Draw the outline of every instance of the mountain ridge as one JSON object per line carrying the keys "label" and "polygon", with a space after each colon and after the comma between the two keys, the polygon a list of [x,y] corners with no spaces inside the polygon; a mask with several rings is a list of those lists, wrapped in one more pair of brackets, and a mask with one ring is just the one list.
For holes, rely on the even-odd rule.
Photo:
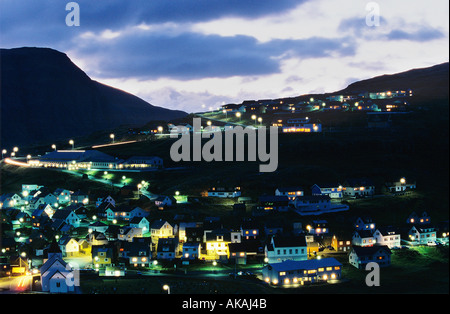
{"label": "mountain ridge", "polygon": [[137,126],[143,125],[153,120],[169,120],[185,116],[186,112],[154,106],[134,95],[91,79],[86,73],[75,65],[65,53],[50,48],[28,47],[7,49],[0,49],[1,81],[0,141],[2,146],[39,144],[71,137],[84,136],[96,131],[111,129],[124,125]]}

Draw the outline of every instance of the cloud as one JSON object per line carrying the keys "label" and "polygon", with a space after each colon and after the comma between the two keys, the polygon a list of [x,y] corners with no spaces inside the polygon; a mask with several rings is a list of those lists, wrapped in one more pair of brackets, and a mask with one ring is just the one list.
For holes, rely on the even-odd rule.
{"label": "cloud", "polygon": [[406,31],[397,29],[390,32],[385,36],[389,40],[406,40],[413,41],[424,42],[432,40],[444,38],[445,36],[440,30],[425,26],[417,30]]}

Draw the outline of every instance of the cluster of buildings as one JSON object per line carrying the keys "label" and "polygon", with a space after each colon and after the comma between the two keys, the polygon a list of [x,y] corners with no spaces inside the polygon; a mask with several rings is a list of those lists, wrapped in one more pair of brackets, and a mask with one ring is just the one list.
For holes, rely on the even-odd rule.
{"label": "cluster of buildings", "polygon": [[160,157],[154,156],[133,156],[127,159],[120,159],[96,150],[56,150],[32,159],[28,159],[28,164],[33,167],[57,168],[71,170],[128,170],[138,170],[142,171],[145,170],[163,168],[163,161]]}
{"label": "cluster of buildings", "polygon": [[[376,262],[381,266],[390,266],[391,251],[406,246],[448,244],[448,224],[432,225],[428,212],[414,213],[405,218],[405,224],[401,226],[378,226],[374,220],[366,217],[357,217],[351,227],[353,232],[342,233],[343,228],[336,230],[324,219],[317,219],[299,216],[298,220],[280,223],[269,219],[236,215],[232,223],[219,217],[187,218],[183,215],[175,215],[172,221],[153,217],[147,209],[117,202],[110,194],[92,199],[81,191],[74,192],[61,188],[51,192],[45,187],[32,184],[23,184],[21,192],[1,195],[1,221],[4,228],[1,239],[1,250],[0,275],[17,275],[34,271],[41,276],[42,290],[52,292],[73,292],[77,288],[66,278],[74,278],[74,273],[90,268],[103,276],[122,277],[129,269],[146,270],[154,269],[157,263],[166,265],[218,262],[234,265],[261,264],[261,279],[271,285],[288,287],[323,282],[331,282],[342,279],[343,258],[334,258],[331,253],[347,253],[348,264],[362,270],[368,262]],[[342,198],[347,190],[351,197],[357,192],[364,196],[371,196],[374,190],[369,180],[357,181],[358,190],[349,179],[341,185],[315,185],[311,188],[315,195],[305,195],[305,191],[298,187],[278,187],[273,196],[260,196],[257,207],[264,211],[274,213],[292,209],[305,212],[303,206],[312,206],[310,210],[315,211],[322,206],[329,206],[331,198]],[[242,197],[240,187],[226,188],[211,188],[202,196],[238,199]],[[400,180],[404,185],[389,184],[387,189],[393,193],[406,190],[406,180]],[[87,262],[82,269],[75,269],[66,261],[79,258]],[[245,214],[245,203],[235,203],[232,214]],[[157,208],[172,198],[160,196],[154,201]],[[322,258],[319,252],[326,250],[330,257]],[[326,199],[322,205],[319,200]]]}
{"label": "cluster of buildings", "polygon": [[404,110],[408,105],[407,98],[413,96],[412,89],[406,90],[399,90],[372,92],[366,92],[350,95],[336,94],[314,98],[312,97],[305,99],[301,97],[277,99],[251,100],[247,100],[239,104],[227,104],[222,106],[222,111],[225,113],[274,113],[286,112],[290,113],[301,112],[307,112],[315,110],[345,110],[352,109],[357,110],[380,111],[385,111]]}

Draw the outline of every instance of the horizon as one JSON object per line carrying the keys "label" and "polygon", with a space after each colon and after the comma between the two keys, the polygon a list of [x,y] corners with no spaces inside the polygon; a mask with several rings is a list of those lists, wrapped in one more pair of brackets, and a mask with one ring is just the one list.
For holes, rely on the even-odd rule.
{"label": "horizon", "polygon": [[66,19],[73,17],[74,9],[65,7],[68,1],[58,5],[48,3],[46,11],[40,10],[46,1],[28,1],[26,6],[4,0],[0,16],[2,35],[0,42],[1,48],[36,47],[50,48],[65,53],[73,63],[94,80],[134,95],[155,106],[188,112],[212,111],[227,103],[239,103],[245,100],[274,99],[337,92],[358,81],[447,63],[449,52],[448,3],[436,0],[432,3],[398,1],[394,4],[387,1],[365,2],[350,0],[344,2],[299,0],[261,1],[256,5],[251,1],[234,2],[204,1],[197,5],[188,2],[176,0],[169,4],[164,1],[141,1],[127,2],[111,0],[108,5],[104,3],[92,3],[82,0],[70,3],[79,4],[79,25],[68,26]]}

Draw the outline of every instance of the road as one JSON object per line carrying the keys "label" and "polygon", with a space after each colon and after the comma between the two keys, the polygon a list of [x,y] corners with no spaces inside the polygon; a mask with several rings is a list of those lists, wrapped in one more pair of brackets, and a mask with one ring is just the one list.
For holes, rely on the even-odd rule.
{"label": "road", "polygon": [[33,276],[29,275],[25,275],[21,276],[17,276],[5,277],[0,278],[0,293],[18,293],[31,290],[31,288]]}

